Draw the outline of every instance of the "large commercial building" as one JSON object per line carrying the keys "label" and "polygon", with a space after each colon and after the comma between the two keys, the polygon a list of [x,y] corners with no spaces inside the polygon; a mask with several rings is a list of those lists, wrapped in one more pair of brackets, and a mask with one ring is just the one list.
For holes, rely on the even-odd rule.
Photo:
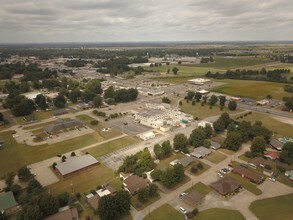
{"label": "large commercial building", "polygon": [[88,154],[86,154],[82,156],[75,156],[67,158],[65,162],[60,163],[55,166],[56,170],[61,176],[66,177],[77,172],[81,170],[86,169],[95,165],[98,164],[98,161],[92,156]]}
{"label": "large commercial building", "polygon": [[188,84],[189,83],[196,85],[202,85],[211,81],[209,79],[197,78],[196,79],[192,79],[188,80]]}

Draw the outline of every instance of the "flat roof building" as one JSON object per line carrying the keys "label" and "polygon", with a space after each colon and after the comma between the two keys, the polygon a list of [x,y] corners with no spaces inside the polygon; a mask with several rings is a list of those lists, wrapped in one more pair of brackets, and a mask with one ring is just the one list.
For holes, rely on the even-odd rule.
{"label": "flat roof building", "polygon": [[84,124],[82,121],[75,119],[70,119],[66,120],[60,119],[56,121],[56,123],[49,125],[43,127],[46,133],[51,134],[57,133],[61,131],[73,128],[81,127],[85,125]]}
{"label": "flat roof building", "polygon": [[78,156],[68,157],[65,162],[60,163],[56,165],[56,169],[61,176],[65,177],[78,171],[84,169],[91,167],[97,164],[98,164],[98,162],[94,157],[89,154],[86,154],[82,156]]}
{"label": "flat roof building", "polygon": [[187,80],[187,82],[195,85],[202,85],[211,81],[212,80],[201,78],[197,78],[193,79]]}

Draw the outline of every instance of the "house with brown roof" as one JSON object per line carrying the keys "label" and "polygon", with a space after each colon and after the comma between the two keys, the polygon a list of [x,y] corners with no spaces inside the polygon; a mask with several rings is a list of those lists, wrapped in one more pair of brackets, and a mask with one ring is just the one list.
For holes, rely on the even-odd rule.
{"label": "house with brown roof", "polygon": [[249,180],[254,183],[259,184],[263,182],[264,180],[264,178],[260,175],[253,171],[248,169],[248,168],[245,167],[240,165],[240,166],[234,168],[232,172],[237,174]]}
{"label": "house with brown roof", "polygon": [[272,151],[268,151],[264,153],[264,157],[268,159],[275,160],[279,158],[279,153],[277,152]]}
{"label": "house with brown roof", "polygon": [[87,195],[87,201],[91,207],[95,210],[98,208],[100,198],[107,195],[113,195],[118,191],[110,185],[102,185],[102,188],[98,190],[96,190],[96,194],[92,194],[92,193]]}
{"label": "house with brown roof", "polygon": [[181,197],[182,201],[186,203],[187,205],[191,206],[195,207],[193,206],[198,206],[203,201],[204,197],[206,196],[200,193],[195,190],[192,191],[186,194]]}
{"label": "house with brown roof", "polygon": [[263,168],[267,165],[269,164],[267,160],[263,158],[259,157],[254,157],[256,158],[253,158],[248,161],[248,165],[252,167],[252,168],[256,168],[259,167]]}
{"label": "house with brown roof", "polygon": [[210,185],[214,190],[223,196],[225,196],[235,192],[238,192],[241,187],[240,183],[234,179],[226,176],[227,177],[222,178],[215,182]]}
{"label": "house with brown roof", "polygon": [[127,191],[132,195],[134,195],[138,190],[147,186],[148,186],[148,181],[143,178],[136,175],[132,175],[123,181],[123,185],[125,190]]}

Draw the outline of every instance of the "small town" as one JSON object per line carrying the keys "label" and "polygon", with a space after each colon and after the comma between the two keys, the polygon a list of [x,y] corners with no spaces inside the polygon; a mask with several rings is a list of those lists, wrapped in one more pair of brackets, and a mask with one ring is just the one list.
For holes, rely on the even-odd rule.
{"label": "small town", "polygon": [[[0,24],[6,32],[0,38],[0,220],[212,220],[293,220],[293,41],[276,37],[271,29],[270,38],[265,38],[249,29],[249,38],[231,21],[227,21],[234,33],[233,38],[224,38],[220,31],[219,38],[208,38],[209,34],[196,38],[188,38],[189,31],[184,24],[190,19],[191,7],[200,12],[223,13],[221,6],[225,5],[225,10],[248,10],[243,0],[233,4],[198,0],[193,4],[189,1],[172,3],[158,2],[156,8],[166,8],[170,10],[164,19],[144,2],[137,3],[108,1],[74,1],[67,5],[50,2],[42,4],[33,0],[26,3],[4,1]],[[286,8],[281,0],[273,3],[268,0],[265,4],[255,3],[257,8],[249,10],[267,15],[275,8],[276,13],[283,10],[289,13],[291,6]],[[87,29],[88,20],[78,23],[87,16],[93,16],[99,27],[104,27],[104,34],[97,34]],[[143,16],[147,19],[155,18],[154,29],[146,34],[139,25],[144,24]],[[49,33],[40,33],[40,40],[36,40],[38,22],[43,22]],[[169,38],[169,25],[177,31],[185,31],[186,35],[172,33],[179,38]],[[140,34],[133,33],[128,19],[138,15],[132,13],[140,13],[131,27],[135,27]],[[242,12],[246,19],[255,19],[255,25],[262,22],[248,12]],[[52,13],[58,17],[58,22],[51,26],[48,15]],[[273,15],[277,31],[283,20]],[[66,28],[70,38],[59,29],[69,24],[72,29]],[[175,16],[177,6],[181,17],[176,21],[169,16]],[[126,36],[114,38],[122,29]],[[199,29],[205,26],[200,17],[194,16],[200,20]],[[251,24],[244,20],[242,25],[246,28]],[[7,14],[7,24],[2,21]]]}

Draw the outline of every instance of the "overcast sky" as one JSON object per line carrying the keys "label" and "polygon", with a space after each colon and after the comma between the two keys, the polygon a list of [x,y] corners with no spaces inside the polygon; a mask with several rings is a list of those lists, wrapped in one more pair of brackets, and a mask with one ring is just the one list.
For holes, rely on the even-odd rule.
{"label": "overcast sky", "polygon": [[0,0],[0,43],[47,42],[109,42],[114,41],[118,42],[125,41],[218,41],[241,40],[293,40],[293,0],[287,0]]}

